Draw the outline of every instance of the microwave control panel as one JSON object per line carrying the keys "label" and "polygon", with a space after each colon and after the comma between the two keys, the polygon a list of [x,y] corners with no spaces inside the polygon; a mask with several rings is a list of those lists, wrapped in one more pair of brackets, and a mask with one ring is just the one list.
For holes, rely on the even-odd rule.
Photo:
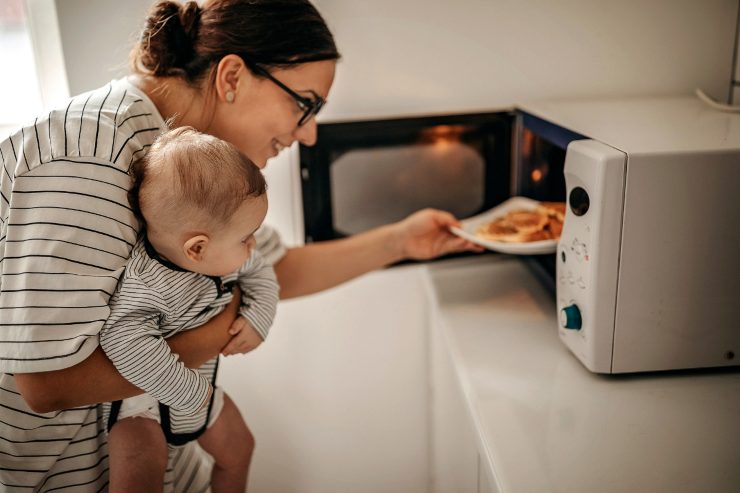
{"label": "microwave control panel", "polygon": [[625,153],[595,140],[578,140],[570,143],[567,149],[565,165],[566,196],[567,200],[564,228],[558,245],[556,277],[557,302],[560,338],[589,370],[599,373],[612,373],[612,347],[615,323],[615,315],[625,175],[627,157]]}

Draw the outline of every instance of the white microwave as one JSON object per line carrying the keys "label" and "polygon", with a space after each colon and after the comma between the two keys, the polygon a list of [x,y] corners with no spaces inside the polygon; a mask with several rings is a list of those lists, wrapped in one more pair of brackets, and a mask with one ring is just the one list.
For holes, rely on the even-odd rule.
{"label": "white microwave", "polygon": [[564,170],[567,202],[565,224],[557,251],[556,292],[560,339],[590,371],[598,373],[622,373],[731,366],[740,364],[740,150],[740,115],[715,111],[694,98],[655,98],[601,101],[547,103],[523,105],[525,111],[587,138],[573,141],[567,147]]}

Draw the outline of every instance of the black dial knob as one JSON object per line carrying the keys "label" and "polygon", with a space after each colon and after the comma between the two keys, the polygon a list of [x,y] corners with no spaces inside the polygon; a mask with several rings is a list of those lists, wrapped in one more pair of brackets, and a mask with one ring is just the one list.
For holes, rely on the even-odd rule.
{"label": "black dial knob", "polygon": [[577,216],[583,216],[588,211],[590,204],[590,199],[588,194],[584,188],[580,187],[575,187],[570,191],[568,202],[573,213]]}

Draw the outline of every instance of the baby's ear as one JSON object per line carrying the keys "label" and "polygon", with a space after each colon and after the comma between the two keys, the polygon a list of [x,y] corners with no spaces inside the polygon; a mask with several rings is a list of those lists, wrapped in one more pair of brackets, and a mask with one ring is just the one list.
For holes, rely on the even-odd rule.
{"label": "baby's ear", "polygon": [[208,236],[200,234],[202,235],[197,235],[190,238],[183,244],[183,252],[188,259],[194,262],[198,262],[203,260],[204,252],[208,245],[209,241]]}

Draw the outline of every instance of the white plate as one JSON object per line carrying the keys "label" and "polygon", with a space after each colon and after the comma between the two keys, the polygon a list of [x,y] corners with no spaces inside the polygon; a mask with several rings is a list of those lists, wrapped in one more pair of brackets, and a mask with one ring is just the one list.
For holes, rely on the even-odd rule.
{"label": "white plate", "polygon": [[558,241],[554,239],[519,243],[491,241],[477,236],[475,232],[479,226],[486,224],[499,217],[503,216],[510,211],[520,209],[535,210],[539,202],[525,197],[513,197],[485,212],[462,221],[462,228],[450,227],[451,232],[459,236],[488,249],[504,253],[522,255],[542,254],[555,253]]}

